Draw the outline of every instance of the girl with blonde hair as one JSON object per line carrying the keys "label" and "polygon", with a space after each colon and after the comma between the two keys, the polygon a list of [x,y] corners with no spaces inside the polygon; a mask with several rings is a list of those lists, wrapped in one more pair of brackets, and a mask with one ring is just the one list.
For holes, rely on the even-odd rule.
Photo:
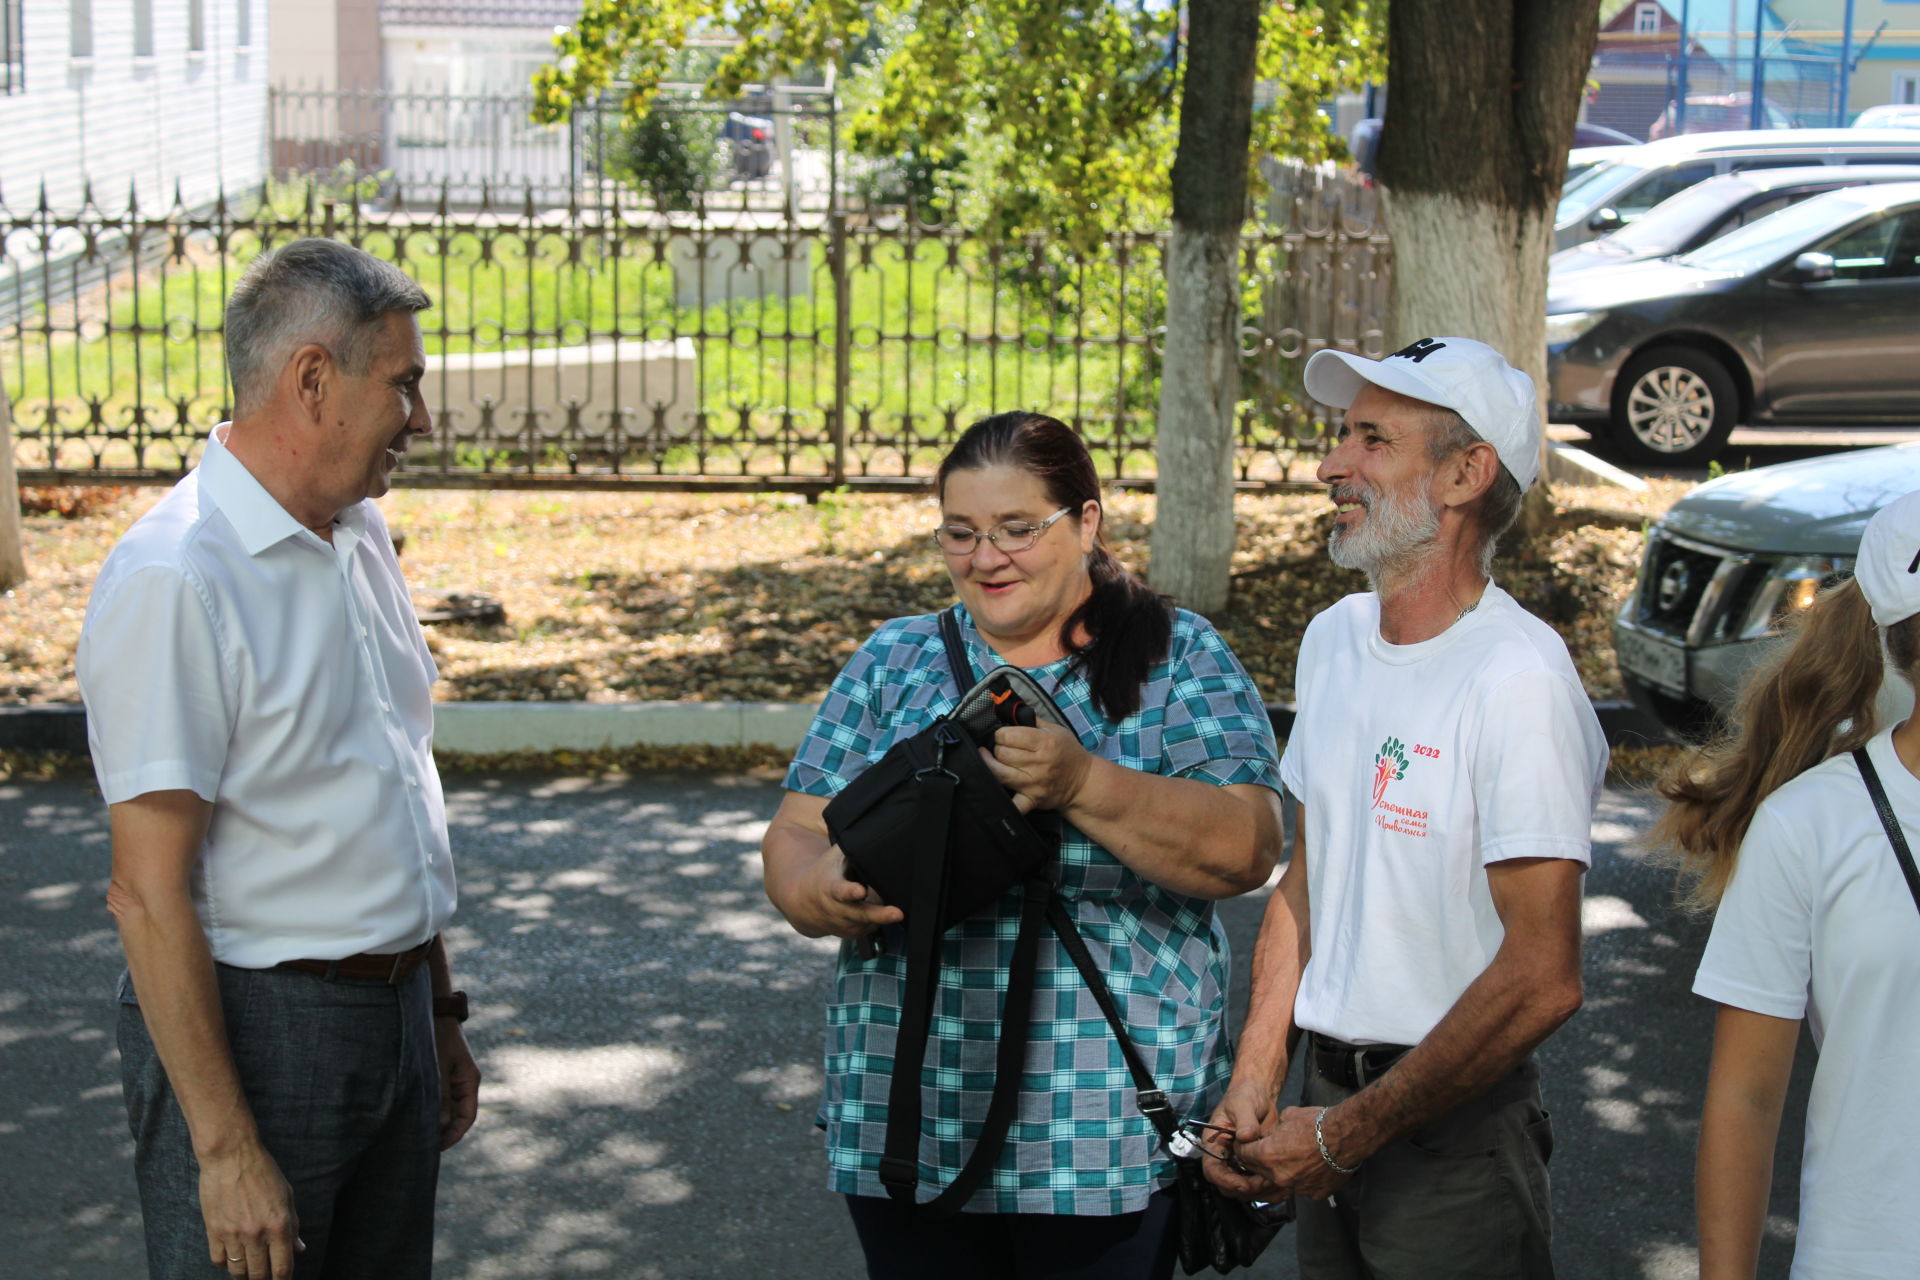
{"label": "girl with blonde hair", "polygon": [[1750,1280],[1755,1274],[1784,1099],[1802,1018],[1807,1020],[1819,1054],[1808,1108],[1793,1278],[1908,1279],[1920,1273],[1920,1168],[1920,1093],[1913,1085],[1920,1044],[1920,880],[1903,846],[1920,835],[1920,715],[1884,732],[1875,730],[1875,698],[1887,667],[1913,683],[1920,650],[1920,492],[1884,506],[1866,526],[1853,579],[1823,591],[1780,654],[1747,685],[1733,735],[1678,764],[1659,785],[1671,806],[1654,830],[1655,841],[1679,852],[1693,905],[1717,911],[1693,990],[1719,1005],[1696,1170],[1702,1280]]}

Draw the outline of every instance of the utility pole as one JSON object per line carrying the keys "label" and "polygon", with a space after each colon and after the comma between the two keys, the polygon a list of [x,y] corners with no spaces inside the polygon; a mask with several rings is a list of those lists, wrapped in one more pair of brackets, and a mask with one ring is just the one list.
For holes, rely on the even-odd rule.
{"label": "utility pole", "polygon": [[1843,127],[1849,122],[1851,116],[1850,101],[1850,83],[1853,56],[1852,52],[1855,0],[1846,0],[1844,11],[1838,86],[1838,108],[1836,125]]}
{"label": "utility pole", "polygon": [[1765,0],[1755,0],[1750,91],[1750,128],[1757,130],[1764,127],[1763,103],[1764,85],[1763,62],[1761,54],[1762,27]]}
{"label": "utility pole", "polygon": [[1689,63],[1688,38],[1690,18],[1690,0],[1682,0],[1679,35],[1677,47],[1678,60],[1676,80],[1674,136],[1684,136],[1686,132]]}

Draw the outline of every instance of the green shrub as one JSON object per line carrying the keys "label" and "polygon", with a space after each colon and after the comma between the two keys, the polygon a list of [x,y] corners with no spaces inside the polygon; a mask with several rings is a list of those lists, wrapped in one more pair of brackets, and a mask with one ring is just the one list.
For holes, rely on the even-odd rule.
{"label": "green shrub", "polygon": [[662,211],[697,210],[704,194],[716,180],[721,158],[714,115],[705,112],[656,107],[645,115],[624,124],[613,142],[611,166],[616,174],[646,196]]}

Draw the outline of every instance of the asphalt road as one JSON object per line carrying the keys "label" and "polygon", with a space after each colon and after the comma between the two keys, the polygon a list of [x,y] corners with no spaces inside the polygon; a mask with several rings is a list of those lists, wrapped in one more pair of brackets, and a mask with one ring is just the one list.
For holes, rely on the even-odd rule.
{"label": "asphalt road", "polygon": [[[1824,455],[1920,441],[1920,428],[1913,426],[1843,426],[1839,427],[1736,427],[1716,462],[1722,471],[1741,471]],[[1549,426],[1549,439],[1581,448],[1642,477],[1663,476],[1697,482],[1711,478],[1710,468],[1640,464],[1623,458],[1606,440],[1590,437],[1585,431],[1568,425]]]}
{"label": "asphalt road", "polygon": [[[756,844],[779,793],[772,778],[658,775],[632,779],[457,777],[447,788],[463,897],[452,940],[459,979],[476,1001],[470,1033],[486,1074],[481,1121],[445,1165],[439,1225],[439,1276],[452,1279],[860,1276],[857,1248],[838,1201],[824,1190],[824,1166],[811,1120],[819,1084],[820,1007],[832,946],[794,937],[762,898]],[[0,783],[0,1235],[0,1273],[72,1280],[126,1280],[144,1273],[111,1024],[118,944],[102,905],[108,855],[103,810],[89,785],[67,781]],[[1587,1007],[1542,1051],[1558,1142],[1552,1163],[1562,1276],[1667,1280],[1692,1275],[1691,1154],[1710,1035],[1709,1012],[1687,991],[1705,932],[1670,909],[1669,879],[1622,851],[1650,817],[1643,799],[1610,791],[1595,822],[1596,864],[1587,889]],[[1790,1246],[1798,1143],[1780,1157],[1764,1276],[1784,1276]],[[1243,966],[1267,893],[1222,904]],[[1296,1275],[1285,1236],[1248,1276],[1269,1280]],[[1803,1044],[1787,1129],[1797,1134],[1811,1054]]]}

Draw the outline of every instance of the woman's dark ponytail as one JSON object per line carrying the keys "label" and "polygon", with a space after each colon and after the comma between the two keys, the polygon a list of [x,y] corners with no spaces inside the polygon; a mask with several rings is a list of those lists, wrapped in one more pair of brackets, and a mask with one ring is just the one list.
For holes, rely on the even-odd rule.
{"label": "woman's dark ponytail", "polygon": [[[1088,679],[1096,709],[1111,722],[1123,720],[1140,709],[1141,691],[1153,666],[1168,656],[1172,630],[1171,603],[1134,578],[1106,547],[1102,529],[1088,561],[1092,593],[1062,624],[1059,643]],[[1069,426],[1044,414],[1016,411],[984,418],[966,430],[940,465],[935,490],[941,494],[951,473],[1002,465],[1026,471],[1040,479],[1052,503],[1079,511],[1087,501],[1102,501],[1097,474],[1083,441]]]}
{"label": "woman's dark ponytail", "polygon": [[[1130,574],[1104,545],[1097,543],[1088,563],[1094,585],[1090,596],[1068,618],[1062,626],[1061,643],[1086,674],[1098,709],[1109,721],[1121,721],[1139,709],[1141,691],[1153,665],[1165,658],[1170,646],[1172,615],[1167,601]],[[1090,639],[1084,647],[1075,647],[1074,638],[1083,633]]]}

